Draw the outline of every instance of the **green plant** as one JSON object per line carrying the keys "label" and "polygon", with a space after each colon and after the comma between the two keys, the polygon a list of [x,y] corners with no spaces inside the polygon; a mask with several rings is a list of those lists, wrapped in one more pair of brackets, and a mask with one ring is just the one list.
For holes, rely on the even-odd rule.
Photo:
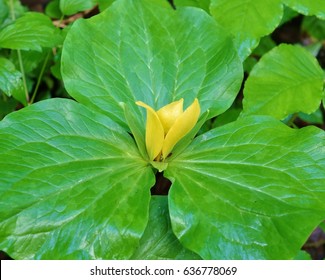
{"label": "green plant", "polygon": [[[230,1],[211,1],[210,10],[215,19],[202,10],[190,7],[173,9],[165,1],[119,0],[92,19],[76,21],[68,32],[62,48],[61,72],[66,90],[75,100],[54,98],[34,104],[7,116],[0,124],[0,248],[18,259],[123,259],[135,258],[244,259],[293,259],[313,229],[325,219],[325,134],[321,129],[311,126],[300,129],[290,128],[297,113],[303,112],[309,114],[318,110],[324,95],[324,72],[314,57],[302,47],[283,44],[275,47],[257,62],[245,83],[243,109],[237,120],[197,135],[203,124],[226,112],[233,104],[243,81],[243,61],[257,45],[260,37],[268,34],[280,23],[283,11],[281,2],[268,0],[276,12],[272,26],[250,26],[250,32],[244,32],[249,25],[244,25],[242,34],[233,41],[230,34],[238,31],[237,21],[231,27],[225,13],[218,13],[217,5],[228,5]],[[177,142],[170,155],[154,161],[149,159],[145,140],[147,112],[135,102],[144,102],[156,110],[183,97],[186,109],[197,97],[202,114],[193,129]],[[150,189],[155,185],[164,184],[164,178],[170,180],[172,184],[167,197],[151,196]],[[321,18],[325,17],[325,9],[310,12]],[[299,1],[283,1],[294,8]]]}

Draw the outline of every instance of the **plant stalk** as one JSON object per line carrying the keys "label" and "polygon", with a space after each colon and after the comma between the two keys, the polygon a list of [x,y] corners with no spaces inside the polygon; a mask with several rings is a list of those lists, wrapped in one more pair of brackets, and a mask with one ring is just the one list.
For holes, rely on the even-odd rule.
{"label": "plant stalk", "polygon": [[42,78],[47,64],[50,56],[51,50],[49,50],[47,54],[43,64],[39,75],[37,81],[34,91],[30,100],[30,104],[32,104],[34,101],[39,88],[40,83]]}
{"label": "plant stalk", "polygon": [[[29,103],[29,97],[26,80],[24,68],[21,53],[22,52],[18,49],[17,51],[19,63],[20,70],[22,74],[23,85],[24,87],[25,97],[28,105]],[[10,11],[12,20],[15,21],[16,19],[15,15],[14,8],[13,0],[10,0]]]}

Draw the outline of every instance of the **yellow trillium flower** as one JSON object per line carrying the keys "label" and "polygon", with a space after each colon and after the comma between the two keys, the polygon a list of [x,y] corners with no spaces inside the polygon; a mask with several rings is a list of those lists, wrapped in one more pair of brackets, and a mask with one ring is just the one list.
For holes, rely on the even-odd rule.
{"label": "yellow trillium flower", "polygon": [[200,106],[197,99],[183,112],[183,98],[163,107],[157,111],[148,105],[138,100],[136,104],[147,109],[146,134],[146,146],[149,157],[150,160],[163,161],[170,153],[177,142],[193,129],[198,120],[200,113]]}

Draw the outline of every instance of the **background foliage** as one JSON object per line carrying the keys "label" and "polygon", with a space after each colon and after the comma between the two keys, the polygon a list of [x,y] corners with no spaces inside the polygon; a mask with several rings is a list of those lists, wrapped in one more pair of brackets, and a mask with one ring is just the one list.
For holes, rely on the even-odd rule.
{"label": "background foliage", "polygon": [[[324,258],[325,179],[324,92],[325,44],[325,1],[266,0],[261,7],[259,1],[119,0],[66,1],[62,0],[36,1],[0,0],[0,119],[4,118],[0,125],[0,249],[19,259],[100,259],[280,259],[307,258],[299,252],[302,246],[315,258]],[[140,100],[157,109],[183,96],[186,108],[196,96],[200,102],[202,114],[196,129],[176,146],[165,167],[164,178],[156,172],[146,160],[144,141],[145,113],[134,102]]]}

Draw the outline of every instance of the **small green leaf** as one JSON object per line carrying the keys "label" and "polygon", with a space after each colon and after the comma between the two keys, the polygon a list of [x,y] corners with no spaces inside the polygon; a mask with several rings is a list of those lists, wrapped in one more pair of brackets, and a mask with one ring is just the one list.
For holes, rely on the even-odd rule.
{"label": "small green leaf", "polygon": [[39,13],[34,12],[30,12],[25,14],[9,25],[0,30],[0,47],[3,48],[41,51],[43,47],[52,47],[59,43],[61,39],[59,34],[59,30],[53,25],[51,21],[46,15]]}
{"label": "small green leaf", "polygon": [[169,259],[173,260],[180,259],[182,260],[187,259],[201,259],[198,255],[184,248],[172,232],[168,208],[168,196],[153,196],[151,199],[149,217],[149,221],[145,231],[140,241],[139,247],[131,258],[134,259],[165,259],[163,260]]}
{"label": "small green leaf", "polygon": [[9,60],[5,58],[1,57],[0,58],[0,90],[4,92],[7,96],[12,96],[19,101],[26,105],[26,99],[24,93],[23,85],[22,80],[22,74],[18,71],[16,69],[13,63]]}
{"label": "small green leaf", "polygon": [[183,245],[207,259],[292,259],[316,226],[324,219],[325,207],[325,132],[314,127],[309,127],[299,130],[292,129],[278,121],[268,117],[252,117],[234,122],[201,135],[195,139],[187,149],[170,163],[164,174],[173,182],[169,194],[169,208],[173,230]]}
{"label": "small green leaf", "polygon": [[323,0],[282,0],[282,2],[294,10],[302,14],[312,16],[310,15],[314,15],[322,19],[325,19],[325,1]]}
{"label": "small green leaf", "polygon": [[173,0],[174,4],[176,7],[176,8],[184,6],[188,6],[197,7],[202,9],[209,13],[210,0]]}
{"label": "small green leaf", "polygon": [[97,0],[97,1],[99,8],[100,12],[104,11],[107,8],[115,2],[117,0]]}
{"label": "small green leaf", "polygon": [[8,5],[3,1],[5,0],[0,0],[0,28],[1,26],[5,20],[9,17],[9,9]]}
{"label": "small green leaf", "polygon": [[323,115],[320,109],[317,110],[311,114],[299,113],[298,116],[302,121],[315,125],[320,125],[324,123],[323,116]]}
{"label": "small green leaf", "polygon": [[62,17],[62,13],[60,9],[60,0],[53,0],[46,6],[45,13],[45,14],[52,18],[56,19],[60,19]]}
{"label": "small green leaf", "polygon": [[284,6],[284,10],[282,19],[280,24],[278,25],[280,26],[285,23],[289,21],[295,17],[299,15],[298,13],[287,6]]}
{"label": "small green leaf", "polygon": [[2,23],[0,19],[0,29],[4,26],[5,26],[11,23],[15,19],[20,17],[27,12],[27,7],[23,6],[20,0],[0,0],[0,9],[0,13],[3,17],[3,21]]}
{"label": "small green leaf", "polygon": [[310,34],[310,35],[319,40],[324,40],[325,38],[325,20],[321,20],[316,17],[304,17],[302,24],[302,29]]}
{"label": "small green leaf", "polygon": [[243,110],[244,115],[268,115],[273,116],[278,119],[283,119],[287,116],[293,113],[303,112],[309,114],[317,110],[321,102],[323,85],[323,72],[317,61],[309,52],[298,46],[295,46],[282,44],[263,56],[250,73],[245,85],[244,91]]}
{"label": "small green leaf", "polygon": [[234,36],[234,41],[239,55],[243,62],[247,57],[258,44],[260,38],[270,33],[278,26],[281,21],[283,13],[283,8],[280,0],[263,0],[265,1],[248,0],[244,1],[240,0],[211,0],[210,10],[212,15],[219,24],[220,24]]}
{"label": "small green leaf", "polygon": [[137,144],[140,153],[143,158],[149,159],[148,156],[146,148],[145,139],[145,123],[140,119],[136,116],[140,113],[133,110],[139,111],[139,107],[130,106],[127,104],[123,103],[122,106],[123,106],[125,118],[129,128]]}
{"label": "small green leaf", "polygon": [[18,103],[14,98],[10,98],[5,95],[1,93],[0,94],[0,120],[2,120],[5,116],[11,112],[13,112],[18,104]]}
{"label": "small green leaf", "polygon": [[266,53],[273,49],[275,46],[276,48],[276,43],[272,40],[271,36],[266,36],[262,38],[261,39],[259,43],[259,44],[255,50],[254,48],[253,54],[261,57],[262,56]]}
{"label": "small green leaf", "polygon": [[81,11],[84,11],[90,9],[95,6],[95,5],[97,1],[95,0],[60,0],[60,9],[64,15],[71,15]]}
{"label": "small green leaf", "polygon": [[[78,20],[72,27],[65,40],[62,55],[62,75],[66,88],[70,95],[83,104],[91,107],[108,115],[117,122],[127,128],[123,110],[118,103],[123,102],[136,106],[134,102],[140,100],[157,110],[167,104],[184,97],[185,109],[194,98],[198,97],[202,112],[209,110],[211,117],[221,113],[230,107],[240,87],[242,76],[242,66],[230,39],[226,32],[216,24],[214,20],[203,11],[199,9],[188,7],[174,10],[170,7],[166,8],[144,0],[135,1],[127,0],[119,0],[99,15],[87,20]],[[144,119],[144,115],[139,115],[138,119]]]}
{"label": "small green leaf", "polygon": [[154,182],[154,175],[151,168],[140,156],[133,140],[128,134],[106,116],[92,112],[82,105],[68,99],[52,99],[47,101],[43,101],[7,116],[0,124],[0,248],[16,259],[125,259],[130,257],[136,248],[147,224],[150,195],[150,188]]}
{"label": "small green leaf", "polygon": [[325,221],[322,221],[322,224],[321,222],[319,226],[323,231],[325,234]]}

